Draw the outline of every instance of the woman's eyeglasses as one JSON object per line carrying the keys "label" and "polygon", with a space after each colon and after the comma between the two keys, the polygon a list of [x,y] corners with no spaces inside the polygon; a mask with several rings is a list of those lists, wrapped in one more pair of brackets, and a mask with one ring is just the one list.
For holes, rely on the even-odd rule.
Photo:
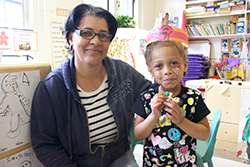
{"label": "woman's eyeglasses", "polygon": [[94,31],[90,30],[82,29],[84,30],[75,30],[75,33],[81,36],[82,38],[90,40],[93,39],[97,34],[99,38],[99,39],[104,42],[110,41],[110,40],[112,37],[112,35],[107,32],[105,32],[95,33]]}

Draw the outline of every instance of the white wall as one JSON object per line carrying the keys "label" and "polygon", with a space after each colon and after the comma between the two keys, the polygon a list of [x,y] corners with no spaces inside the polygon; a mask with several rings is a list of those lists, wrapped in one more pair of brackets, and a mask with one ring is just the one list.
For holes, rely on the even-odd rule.
{"label": "white wall", "polygon": [[[33,5],[33,24],[34,30],[38,32],[38,39],[39,51],[35,59],[35,61],[44,61],[49,62],[53,66],[52,46],[51,35],[51,21],[53,20],[61,21],[65,21],[66,17],[62,16],[57,16],[56,11],[57,8],[59,8],[67,10],[71,10],[76,6],[79,4],[84,2],[84,0],[34,0],[37,2],[31,1],[33,2],[32,7]],[[114,10],[118,7],[114,5],[114,6],[111,7],[111,13],[114,13]],[[115,1],[114,0],[110,0],[110,3]]]}
{"label": "white wall", "polygon": [[158,16],[160,11],[164,12],[163,13],[163,18],[165,15],[165,13],[169,13],[169,16],[172,17],[179,17],[179,23],[178,27],[181,28],[182,19],[183,11],[185,8],[185,0],[157,0],[155,6],[155,16]]}
{"label": "white wall", "polygon": [[[156,0],[155,3],[155,12],[154,17],[157,18],[159,14],[159,11],[166,12],[168,12],[171,18],[172,17],[179,17],[179,23],[178,27],[181,28],[183,11],[185,8],[185,0]],[[211,57],[214,58],[219,58],[221,55],[221,39],[219,38],[214,38],[210,39],[212,44],[211,53]],[[198,48],[199,49],[193,48],[191,48],[192,52],[188,52],[191,53],[196,53],[193,51],[198,50],[201,50]],[[206,42],[205,43],[206,45]],[[197,45],[196,46],[197,48]],[[207,46],[208,48],[208,45]]]}
{"label": "white wall", "polygon": [[45,20],[44,24],[45,28],[45,34],[43,37],[43,39],[45,43],[45,56],[43,57],[45,61],[49,61],[52,65],[53,60],[52,55],[52,51],[51,32],[51,21],[53,20],[62,21],[64,22],[66,18],[67,17],[61,16],[57,16],[56,11],[57,7],[58,8],[69,10],[72,10],[74,7],[83,2],[82,0],[64,0],[62,3],[62,0],[44,0],[45,2]]}
{"label": "white wall", "polygon": [[46,51],[45,38],[44,40],[45,35],[45,31],[46,25],[44,21],[45,19],[45,14],[44,10],[45,8],[44,4],[44,0],[35,0],[37,1],[32,1],[32,4],[31,4],[33,11],[32,10],[33,16],[32,18],[33,22],[33,29],[38,32],[38,53],[36,58],[35,56],[35,60],[38,61],[46,61],[46,56],[43,55],[46,55]]}
{"label": "white wall", "polygon": [[[65,21],[66,17],[56,15],[56,8],[60,8],[64,9],[71,10],[77,5],[84,2],[84,0],[36,0],[37,3],[33,2],[33,13],[34,11],[33,20],[34,28],[38,33],[39,46],[39,50],[38,55],[35,60],[38,61],[45,61],[49,62],[53,64],[51,36],[51,20]],[[135,17],[137,21],[136,24],[136,28],[141,29],[147,30],[151,30],[155,23],[155,19],[159,17],[159,12],[162,11],[164,16],[166,12],[169,13],[170,17],[179,17],[179,23],[178,27],[181,28],[183,10],[185,9],[185,0],[154,0],[156,1],[148,0],[136,0],[135,3]],[[220,57],[220,39],[212,39],[212,57]],[[114,4],[114,9],[112,6],[112,10],[113,10],[117,7]],[[114,14],[114,10],[110,12]]]}
{"label": "white wall", "polygon": [[151,30],[153,27],[155,23],[156,16],[154,15],[155,11],[155,7],[156,1],[148,0],[137,0],[135,6],[135,17],[137,21],[136,24],[136,28],[148,30]]}

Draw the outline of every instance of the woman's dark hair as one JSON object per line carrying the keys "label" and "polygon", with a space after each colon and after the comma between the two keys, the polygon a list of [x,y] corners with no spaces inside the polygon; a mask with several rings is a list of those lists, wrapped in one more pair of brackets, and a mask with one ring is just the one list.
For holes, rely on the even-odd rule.
{"label": "woman's dark hair", "polygon": [[91,5],[87,4],[81,4],[77,6],[68,14],[65,25],[66,38],[69,45],[69,43],[68,38],[70,33],[75,31],[80,24],[81,19],[86,16],[94,16],[98,17],[103,18],[107,21],[109,32],[112,36],[111,40],[109,41],[111,42],[115,35],[118,27],[118,24],[116,20],[112,14],[108,11],[100,7],[95,7]]}

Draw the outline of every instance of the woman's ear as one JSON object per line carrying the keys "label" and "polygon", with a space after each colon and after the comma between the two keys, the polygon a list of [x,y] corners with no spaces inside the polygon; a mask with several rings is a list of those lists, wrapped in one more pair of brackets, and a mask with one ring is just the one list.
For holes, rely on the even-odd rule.
{"label": "woman's ear", "polygon": [[73,33],[71,33],[73,32],[69,33],[68,39],[69,45],[73,45]]}

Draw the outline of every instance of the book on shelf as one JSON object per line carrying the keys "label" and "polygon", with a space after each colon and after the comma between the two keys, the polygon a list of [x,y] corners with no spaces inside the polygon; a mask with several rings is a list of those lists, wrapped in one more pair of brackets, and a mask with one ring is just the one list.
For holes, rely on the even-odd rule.
{"label": "book on shelf", "polygon": [[191,28],[195,35],[196,36],[200,36],[200,35],[196,29],[192,24],[191,27]]}
{"label": "book on shelf", "polygon": [[204,35],[204,36],[208,36],[208,33],[206,29],[203,25],[204,24],[200,24],[201,29]]}
{"label": "book on shelf", "polygon": [[211,32],[212,30],[213,35],[217,35],[216,34],[211,24],[208,24],[210,28]]}
{"label": "book on shelf", "polygon": [[214,34],[209,24],[206,24],[206,26],[210,36],[213,36]]}
{"label": "book on shelf", "polygon": [[189,16],[204,15],[205,13],[205,7],[202,5],[196,5],[194,6],[188,6],[185,10],[185,16],[189,17],[187,16]]}
{"label": "book on shelf", "polygon": [[190,37],[199,36],[212,36],[223,35],[227,35],[236,34],[237,32],[237,24],[233,23],[214,23],[212,24],[208,23],[202,24],[198,22],[191,22],[191,25],[190,23],[186,25],[186,29],[188,34]]}
{"label": "book on shelf", "polygon": [[186,26],[186,31],[187,29],[188,36],[193,37],[191,36],[195,36],[192,31],[190,27],[188,26]]}
{"label": "book on shelf", "polygon": [[230,24],[231,34],[236,34],[236,24],[235,23],[232,23]]}
{"label": "book on shelf", "polygon": [[194,6],[189,6],[185,9],[185,13],[187,14],[200,13],[204,13],[205,11],[205,7],[201,5],[198,5]]}
{"label": "book on shelf", "polygon": [[192,25],[187,25],[187,29],[189,29],[190,30],[192,35],[195,36],[196,36],[196,35],[191,26]]}
{"label": "book on shelf", "polygon": [[212,27],[216,35],[219,35],[219,33],[215,24],[213,24]]}
{"label": "book on shelf", "polygon": [[194,31],[190,26],[189,28],[190,30],[192,35],[195,36],[196,36],[195,32]]}
{"label": "book on shelf", "polygon": [[223,35],[222,32],[220,25],[221,24],[216,24],[216,27],[218,31],[219,35]]}
{"label": "book on shelf", "polygon": [[204,24],[202,25],[206,28],[208,36],[212,36],[213,35],[209,29],[208,25],[206,24],[205,26]]}
{"label": "book on shelf", "polygon": [[202,36],[208,36],[205,31],[203,27],[201,26],[203,25],[199,25],[200,31],[202,32]]}
{"label": "book on shelf", "polygon": [[223,24],[224,34],[226,35],[230,34],[228,32],[228,23],[224,23],[226,24]]}
{"label": "book on shelf", "polygon": [[201,29],[199,25],[194,25],[194,26],[197,30],[199,32],[200,36],[204,36],[203,31],[202,33]]}
{"label": "book on shelf", "polygon": [[231,6],[231,11],[244,11],[245,9],[245,5],[233,5],[235,6]]}
{"label": "book on shelf", "polygon": [[199,25],[198,26],[201,32],[202,36],[208,36],[205,31],[202,25],[201,24]]}
{"label": "book on shelf", "polygon": [[245,24],[245,19],[243,18],[239,18],[239,19],[236,24],[236,33],[239,34],[244,34]]}
{"label": "book on shelf", "polygon": [[197,35],[198,36],[202,36],[202,35],[199,30],[197,26],[198,25],[193,25],[195,31]]}
{"label": "book on shelf", "polygon": [[218,31],[220,35],[223,35],[223,31],[220,24],[219,23],[215,26],[217,26]]}
{"label": "book on shelf", "polygon": [[222,32],[222,35],[224,35],[223,23],[222,25],[222,23],[218,24],[220,25],[220,28]]}
{"label": "book on shelf", "polygon": [[195,32],[196,36],[201,36],[201,35],[197,29],[193,24],[192,27]]}

